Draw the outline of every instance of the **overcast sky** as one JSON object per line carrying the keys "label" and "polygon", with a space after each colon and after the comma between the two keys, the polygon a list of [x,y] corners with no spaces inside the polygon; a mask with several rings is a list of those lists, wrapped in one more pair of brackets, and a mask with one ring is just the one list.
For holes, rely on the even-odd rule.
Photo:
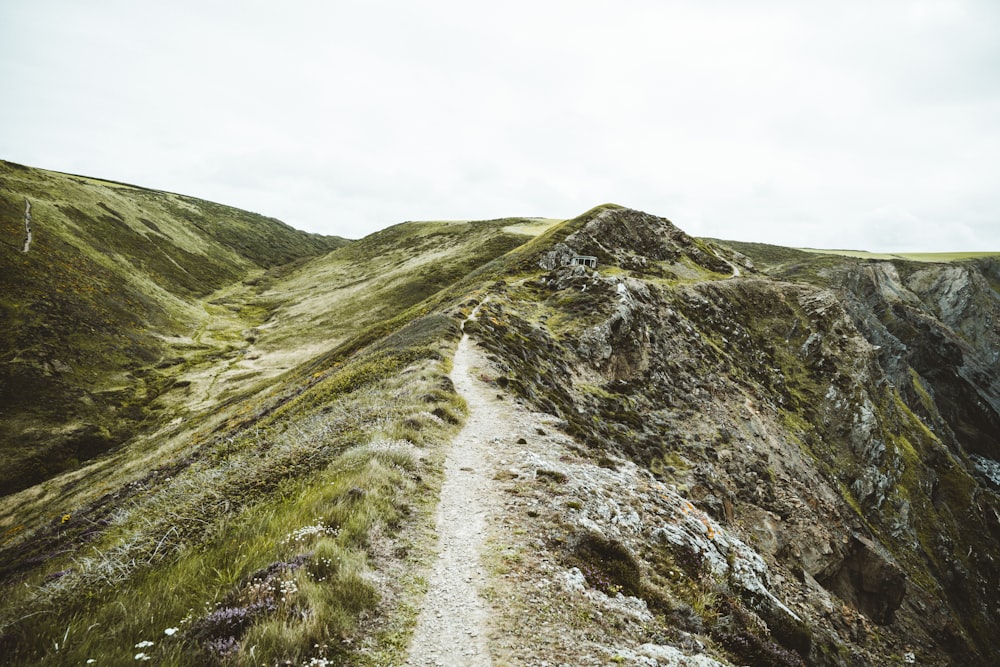
{"label": "overcast sky", "polygon": [[298,228],[355,238],[403,220],[488,218],[517,215],[570,218],[600,203],[613,202],[659,214],[696,235],[804,246],[896,250],[1000,250],[1000,3],[996,0],[762,1],[479,1],[393,2],[54,0],[3,0],[0,6],[0,157],[27,165],[112,179],[197,196],[274,216]]}

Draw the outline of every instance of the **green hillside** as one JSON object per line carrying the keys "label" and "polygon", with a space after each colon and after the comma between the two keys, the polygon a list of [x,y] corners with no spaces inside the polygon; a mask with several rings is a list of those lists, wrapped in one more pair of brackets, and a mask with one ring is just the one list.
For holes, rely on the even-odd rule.
{"label": "green hillside", "polygon": [[[28,663],[119,653],[131,660],[134,633],[146,636],[182,621],[204,605],[226,604],[233,584],[271,567],[274,583],[318,574],[297,570],[296,551],[305,544],[324,554],[325,578],[339,583],[322,592],[303,582],[302,604],[322,609],[323,620],[281,630],[285,621],[257,624],[270,655],[302,650],[339,633],[353,633],[358,613],[370,613],[380,596],[366,582],[372,531],[399,530],[402,517],[414,515],[409,531],[391,539],[403,549],[426,549],[425,523],[415,520],[432,509],[439,448],[454,431],[462,407],[446,379],[446,358],[458,332],[455,319],[436,310],[456,281],[527,240],[516,226],[532,222],[519,218],[477,222],[413,222],[397,225],[350,244],[320,238],[333,251],[264,267],[190,229],[190,221],[164,215],[155,218],[158,227],[194,237],[186,250],[218,255],[219,276],[201,292],[185,291],[183,274],[164,290],[145,273],[129,276],[118,265],[137,266],[135,253],[105,254],[86,239],[64,244],[63,254],[100,278],[103,271],[119,280],[91,293],[77,274],[47,324],[74,342],[91,324],[72,315],[72,303],[89,317],[125,290],[135,290],[146,307],[126,322],[109,314],[108,337],[135,335],[145,356],[119,352],[121,344],[86,352],[78,363],[94,380],[131,375],[142,380],[141,414],[112,436],[118,446],[106,453],[95,451],[89,461],[66,460],[67,449],[49,445],[40,428],[36,444],[20,439],[24,471],[33,472],[42,458],[69,471],[0,500],[0,579],[30,583],[25,594],[8,600],[0,622],[0,651]],[[45,202],[38,180],[69,189],[68,180],[117,211],[127,207],[111,195],[126,193],[175,211],[174,196],[117,185],[82,185],[71,178],[30,169],[36,182],[30,196]],[[83,429],[109,422],[102,410],[120,411],[133,394],[72,387],[78,394],[103,396],[104,404],[74,414]],[[22,424],[52,418],[55,410],[30,412],[30,398],[4,408],[19,420],[5,421],[11,432],[28,432]],[[164,660],[203,664],[220,656],[177,642]],[[60,651],[50,654],[42,643],[48,628],[67,624],[72,628]],[[28,258],[41,248],[47,209],[31,202],[36,237]],[[60,396],[68,389],[39,372],[38,391]],[[16,620],[43,610],[44,624],[23,625]],[[30,394],[30,387],[11,374],[10,390]],[[5,226],[15,238],[22,220],[5,216]],[[135,598],[122,600],[119,587],[126,581]],[[412,446],[428,448],[421,462],[412,456]],[[225,629],[205,627],[206,643]],[[9,309],[34,310],[13,297]],[[83,619],[105,630],[86,634]],[[7,196],[7,210],[16,210],[17,198]],[[391,651],[392,636],[403,628],[386,627]],[[19,247],[3,250],[19,261]],[[348,492],[366,489],[360,502]],[[221,223],[215,218],[198,221],[201,226]],[[209,209],[182,197],[187,206]],[[72,208],[89,210],[77,199]],[[301,539],[288,536],[302,527]]]}
{"label": "green hillside", "polygon": [[[198,339],[213,315],[207,295],[270,268],[323,253],[344,244],[345,240],[306,234],[269,218],[193,198],[0,162],[0,379],[0,452],[7,464],[0,476],[0,494],[20,489],[110,449],[156,421],[149,404],[175,381],[163,368],[178,355],[174,341],[190,338],[203,356],[217,353],[217,344]],[[258,315],[254,313],[235,314],[241,326],[249,326]],[[29,207],[31,240],[25,253],[25,213]]]}

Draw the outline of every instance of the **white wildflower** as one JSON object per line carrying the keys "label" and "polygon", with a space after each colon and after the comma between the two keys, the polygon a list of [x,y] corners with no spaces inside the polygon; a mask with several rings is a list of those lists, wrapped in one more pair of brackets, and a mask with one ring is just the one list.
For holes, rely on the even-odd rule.
{"label": "white wildflower", "polygon": [[135,645],[135,648],[144,648],[149,647],[154,645],[154,642],[147,640],[143,640],[145,641],[141,641]]}
{"label": "white wildflower", "polygon": [[141,653],[137,653],[134,657],[134,660],[139,661],[148,661],[152,658],[144,652],[139,652]]}
{"label": "white wildflower", "polygon": [[302,542],[314,535],[336,535],[339,531],[326,525],[321,521],[313,525],[303,527],[296,530],[289,534],[281,543],[284,544],[291,542]]}
{"label": "white wildflower", "polygon": [[168,636],[172,636],[173,635],[178,631],[178,627],[172,627],[164,630],[164,634]]}

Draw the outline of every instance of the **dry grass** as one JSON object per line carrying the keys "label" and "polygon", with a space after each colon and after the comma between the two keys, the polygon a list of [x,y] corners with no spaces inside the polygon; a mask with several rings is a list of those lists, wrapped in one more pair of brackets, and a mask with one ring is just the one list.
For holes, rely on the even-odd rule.
{"label": "dry grass", "polygon": [[560,219],[533,218],[521,223],[504,227],[505,232],[533,237],[538,236],[564,221]]}
{"label": "dry grass", "polygon": [[[375,377],[350,391],[331,396],[322,382],[310,389],[327,395],[323,408],[315,411],[305,399],[254,429],[222,438],[203,449],[197,459],[171,476],[146,480],[141,490],[109,513],[104,533],[92,544],[65,555],[54,555],[46,567],[29,575],[5,602],[0,630],[9,664],[83,663],[90,657],[124,662],[142,641],[155,641],[145,652],[166,664],[206,664],[230,654],[238,664],[290,659],[296,664],[350,654],[366,615],[392,616],[403,592],[400,582],[378,582],[379,553],[390,543],[403,550],[416,548],[430,515],[439,458],[435,453],[456,427],[428,412],[427,395],[438,396],[447,363],[427,358],[414,361],[394,377]],[[347,364],[325,380],[331,385],[353,369]],[[382,623],[396,633],[406,623]],[[180,630],[167,638],[164,631],[175,626]]]}
{"label": "dry grass", "polygon": [[177,383],[154,403],[169,420],[160,421],[116,453],[4,500],[0,507],[0,575],[13,587],[0,608],[0,649],[9,664],[84,664],[87,659],[129,663],[140,652],[161,664],[325,664],[325,660],[391,665],[401,660],[423,585],[421,576],[432,544],[432,512],[440,482],[443,445],[455,431],[464,407],[446,376],[458,331],[455,318],[434,313],[424,300],[521,241],[500,229],[511,221],[483,223],[425,223],[399,226],[321,259],[257,275],[197,300],[190,333],[162,338],[177,360],[164,369]]}

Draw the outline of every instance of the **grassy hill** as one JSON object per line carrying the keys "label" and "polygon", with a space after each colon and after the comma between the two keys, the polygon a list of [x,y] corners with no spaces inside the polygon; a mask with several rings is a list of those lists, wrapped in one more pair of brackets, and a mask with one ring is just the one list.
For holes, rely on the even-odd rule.
{"label": "grassy hill", "polygon": [[945,263],[969,261],[988,261],[1000,258],[1000,252],[981,251],[977,252],[921,252],[899,253],[877,253],[859,250],[799,248],[793,248],[760,243],[711,239],[714,241],[736,250],[752,258],[759,268],[771,272],[806,264],[832,266],[842,263],[843,258],[874,261],[890,261],[924,263]]}
{"label": "grassy hill", "polygon": [[[205,605],[243,610],[239,626],[259,625],[265,655],[288,655],[355,630],[357,618],[405,591],[371,587],[372,533],[399,529],[402,517],[414,515],[410,531],[389,540],[401,549],[420,550],[435,495],[437,450],[454,431],[462,407],[445,377],[448,352],[458,333],[455,319],[438,310],[455,282],[529,239],[518,227],[536,222],[519,218],[477,222],[409,222],[350,243],[300,234],[275,242],[281,226],[256,235],[233,228],[209,234],[203,230],[237,221],[249,230],[268,219],[169,194],[4,164],[3,230],[16,241],[2,251],[20,272],[6,274],[4,313],[22,313],[4,353],[5,390],[20,399],[3,404],[9,451],[20,466],[6,491],[31,487],[0,499],[0,579],[22,583],[25,594],[6,600],[0,623],[0,652],[30,664],[117,654],[132,661],[133,645],[185,620],[200,623],[204,637],[193,646],[179,642],[164,655],[165,663],[216,662],[226,649],[213,643],[229,626],[200,616]],[[289,629],[280,617],[270,626],[232,596],[233,586],[256,576],[274,585],[319,574],[300,570],[299,550],[306,544],[321,555],[328,589],[303,582],[299,604],[320,609],[322,619]],[[27,255],[19,248],[24,196],[32,202],[34,240]],[[174,238],[181,238],[154,276],[141,259]],[[54,653],[46,647],[49,632],[65,632],[71,630]],[[79,439],[97,429],[101,444],[83,452]],[[381,629],[388,650],[400,627]],[[107,246],[103,240],[115,234],[135,235]],[[45,274],[54,253],[63,269]],[[204,284],[188,272],[199,262]],[[54,358],[71,368],[58,376]],[[28,329],[42,342],[30,347]]]}
{"label": "grassy hill", "polygon": [[[220,343],[201,340],[215,313],[207,297],[216,291],[271,268],[327,252],[347,241],[302,233],[276,220],[196,199],[106,181],[51,172],[0,161],[0,380],[0,453],[7,463],[0,475],[0,494],[23,488],[115,447],[155,420],[150,404],[175,381],[168,369],[172,358],[193,356],[176,350],[173,342],[187,338],[202,356],[216,354]],[[234,327],[248,327],[260,313],[234,313]],[[25,253],[25,210],[30,207],[31,242]]]}

